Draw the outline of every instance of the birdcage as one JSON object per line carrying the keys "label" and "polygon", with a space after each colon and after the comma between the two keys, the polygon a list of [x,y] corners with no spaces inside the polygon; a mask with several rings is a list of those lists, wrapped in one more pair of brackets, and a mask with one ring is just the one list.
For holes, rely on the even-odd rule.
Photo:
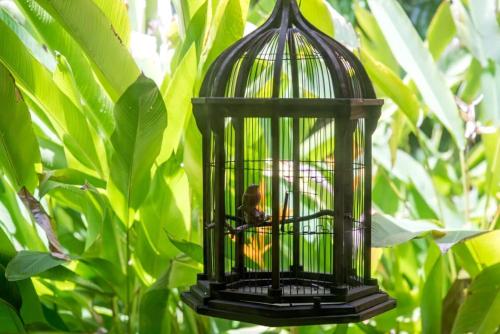
{"label": "birdcage", "polygon": [[351,51],[310,24],[301,14],[295,0],[278,0],[271,17],[259,28],[229,48],[216,59],[207,73],[198,98],[193,99],[195,117],[203,138],[203,234],[204,270],[194,287],[182,295],[183,300],[201,314],[272,326],[349,322],[360,321],[393,308],[396,302],[379,289],[376,280],[371,279],[371,137],[379,117],[383,101],[376,98],[373,87],[361,63]]}

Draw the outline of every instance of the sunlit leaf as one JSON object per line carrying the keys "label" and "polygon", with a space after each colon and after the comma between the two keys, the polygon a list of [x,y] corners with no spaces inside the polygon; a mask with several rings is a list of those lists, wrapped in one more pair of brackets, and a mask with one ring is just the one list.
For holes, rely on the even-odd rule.
{"label": "sunlit leaf", "polygon": [[450,132],[454,138],[459,148],[463,148],[465,144],[464,133],[464,128],[452,95],[443,76],[435,65],[429,52],[424,46],[422,41],[403,10],[395,0],[369,0],[370,7],[378,22],[392,50],[395,57],[401,65],[412,78],[415,82],[425,101],[431,110]]}
{"label": "sunlit leaf", "polygon": [[438,256],[433,265],[423,285],[421,302],[422,318],[422,329],[424,333],[441,332],[442,298],[443,300],[444,284],[444,260],[442,256]]}
{"label": "sunlit leaf", "polygon": [[498,23],[496,14],[498,13],[499,7],[498,0],[495,4],[495,0],[476,0],[468,2],[470,14],[475,26],[475,31],[479,33],[475,37],[479,38],[484,50],[486,57],[493,60],[497,63],[500,63],[500,46],[497,41],[500,39],[500,26]]}
{"label": "sunlit leaf", "polygon": [[91,64],[80,47],[75,41],[70,34],[65,31],[59,23],[55,20],[34,0],[19,0],[17,3],[26,15],[27,19],[31,22],[45,42],[46,47],[63,55],[67,60],[73,74],[80,93],[90,107],[88,109],[99,121],[99,128],[109,136],[113,128],[112,107],[110,99],[94,75]]}
{"label": "sunlit leaf", "polygon": [[374,59],[367,52],[362,52],[361,55],[364,65],[372,81],[389,97],[393,100],[408,118],[415,127],[417,127],[419,118],[420,108],[419,101],[411,89],[406,86],[402,80],[391,70],[383,64]]}
{"label": "sunlit leaf", "polygon": [[85,185],[82,187],[78,187],[59,185],[61,186],[55,186],[49,193],[52,198],[57,200],[57,204],[59,205],[68,207],[80,213],[84,216],[84,220],[86,227],[85,250],[88,250],[102,233],[102,226],[105,215],[104,209],[101,203],[100,196],[98,193],[90,189],[86,189]]}
{"label": "sunlit leaf", "polygon": [[197,76],[197,60],[195,47],[193,46],[188,51],[178,66],[165,92],[163,92],[167,109],[175,112],[168,112],[168,125],[164,134],[162,148],[159,158],[159,163],[163,162],[169,159],[173,151],[177,150],[182,134],[184,130],[186,121],[191,113],[191,99],[193,96],[195,83]]}
{"label": "sunlit leaf", "polygon": [[[206,71],[209,65],[215,60],[217,56],[233,43],[237,41],[243,34],[246,17],[248,12],[249,0],[222,0],[217,3],[215,8],[204,37],[201,56],[201,62]],[[211,2],[215,5],[217,2]]]}
{"label": "sunlit leaf", "polygon": [[[113,26],[101,10],[92,1],[84,0],[75,0],[70,2],[63,0],[37,0],[37,2],[61,24],[66,30],[80,45],[93,65],[103,84],[112,98],[116,100],[124,93],[128,86],[132,84],[140,74],[139,70],[121,38],[115,30]],[[120,67],[115,65],[120,63]]]}
{"label": "sunlit leaf", "polygon": [[13,79],[5,67],[0,62],[0,101],[2,101],[2,107],[0,111],[0,168],[5,171],[18,190],[23,186],[33,191],[38,183],[38,179],[36,174],[35,165],[40,163],[40,154],[37,141],[32,128],[30,115],[21,93],[17,88]]}
{"label": "sunlit leaf", "polygon": [[500,63],[496,63],[490,62],[490,65],[486,71],[483,71],[481,78],[481,83],[483,95],[483,100],[479,108],[480,110],[478,117],[478,120],[482,122],[486,125],[492,125],[500,128]]}
{"label": "sunlit leaf", "polygon": [[331,37],[334,37],[335,33],[336,33],[334,24],[333,23],[332,15],[330,10],[331,8],[327,1],[320,0],[310,0],[306,1],[300,1],[300,8],[302,13],[306,19],[311,22],[314,26],[318,27],[321,31]]}
{"label": "sunlit leaf", "polygon": [[483,267],[494,265],[500,262],[500,230],[495,230],[482,235],[467,241],[465,244],[471,251],[475,261],[478,265],[485,266]]}
{"label": "sunlit leaf", "polygon": [[120,38],[123,43],[128,47],[131,32],[130,21],[127,10],[127,6],[125,2],[121,0],[92,0],[101,10],[112,24],[113,30]]}
{"label": "sunlit leaf", "polygon": [[141,220],[137,238],[141,241],[137,251],[143,265],[147,271],[159,275],[164,271],[165,263],[180,253],[169,240],[168,235],[175,236],[176,240],[189,239],[191,200],[191,195],[189,191],[189,184],[187,178],[182,169],[179,169],[180,163],[174,156],[170,160],[158,168],[153,179],[149,196],[140,209]]}
{"label": "sunlit leaf", "polygon": [[358,23],[357,26],[360,37],[362,50],[369,53],[374,58],[378,61],[383,63],[398,75],[400,71],[399,65],[394,57],[390,48],[374,16],[365,8],[359,5],[359,3],[355,3],[354,8],[354,13]]}
{"label": "sunlit leaf", "polygon": [[111,159],[109,168],[111,172],[108,190],[115,207],[116,212],[125,224],[130,224],[129,209],[137,210],[147,196],[151,175],[151,168],[160,150],[163,132],[167,125],[167,115],[161,94],[154,82],[141,75],[138,80],[132,85],[127,90],[117,103],[114,111],[116,123],[116,127],[111,140],[114,150]]}
{"label": "sunlit leaf", "polygon": [[427,36],[429,50],[436,61],[449,44],[456,33],[456,29],[450,9],[450,3],[444,0],[440,5],[429,26]]}
{"label": "sunlit leaf", "polygon": [[31,56],[20,40],[0,20],[0,33],[3,37],[0,41],[0,60],[15,78],[17,85],[45,111],[57,128],[58,134],[74,157],[87,167],[92,168],[97,172],[102,172],[90,129],[86,120],[81,112],[64,93],[59,90],[52,79],[51,73]]}
{"label": "sunlit leaf", "polygon": [[168,301],[170,292],[168,288],[169,282],[170,268],[158,278],[158,279],[144,294],[141,300],[140,307],[140,311],[139,324],[141,333],[159,333],[170,332],[169,323],[169,319],[170,317],[168,307]]}

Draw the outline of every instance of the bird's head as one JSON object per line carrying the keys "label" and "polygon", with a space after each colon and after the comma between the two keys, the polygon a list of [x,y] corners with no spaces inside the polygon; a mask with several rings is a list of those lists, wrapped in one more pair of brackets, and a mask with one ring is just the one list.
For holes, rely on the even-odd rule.
{"label": "bird's head", "polygon": [[256,184],[251,184],[253,185],[249,185],[247,189],[247,193],[258,193],[260,188],[260,186]]}

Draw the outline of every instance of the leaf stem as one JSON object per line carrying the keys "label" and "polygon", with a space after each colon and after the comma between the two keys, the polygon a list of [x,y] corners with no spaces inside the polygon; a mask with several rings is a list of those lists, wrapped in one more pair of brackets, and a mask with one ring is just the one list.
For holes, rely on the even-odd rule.
{"label": "leaf stem", "polygon": [[462,179],[463,192],[464,200],[464,209],[465,221],[468,222],[469,220],[470,213],[469,192],[469,180],[466,163],[466,156],[465,148],[464,150],[460,150],[460,160]]}

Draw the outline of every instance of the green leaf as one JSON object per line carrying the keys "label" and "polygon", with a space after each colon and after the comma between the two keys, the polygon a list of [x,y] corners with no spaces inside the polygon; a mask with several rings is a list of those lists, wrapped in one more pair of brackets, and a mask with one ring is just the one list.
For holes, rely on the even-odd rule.
{"label": "green leaf", "polygon": [[86,225],[85,250],[89,249],[101,234],[103,221],[105,215],[103,206],[101,205],[100,196],[96,191],[79,187],[61,185],[53,188],[49,193],[51,197],[56,200],[58,205],[66,207],[81,213],[85,217],[84,221]]}
{"label": "green leaf", "polygon": [[500,139],[500,127],[493,133],[483,134],[482,136],[485,149],[485,154],[488,167],[487,169],[486,178],[487,176],[486,183],[487,187],[486,188],[487,193],[493,196],[500,190]]}
{"label": "green leaf", "polygon": [[199,263],[203,263],[203,250],[201,246],[197,244],[184,240],[179,241],[169,235],[168,237],[169,239],[176,248],[190,257],[194,260]]}
{"label": "green leaf", "polygon": [[417,127],[420,113],[420,106],[417,98],[411,89],[407,87],[404,83],[392,70],[373,58],[366,52],[362,51],[361,58],[366,69],[373,83],[395,102],[411,122],[414,127]]}
{"label": "green leaf", "polygon": [[144,294],[141,299],[140,306],[140,314],[139,323],[140,333],[165,333],[170,331],[170,325],[171,317],[168,308],[168,303],[170,291],[168,289],[170,273],[170,268],[168,268],[160,277]]}
{"label": "green leaf", "polygon": [[52,189],[59,186],[64,185],[73,185],[83,187],[92,187],[106,189],[106,182],[103,180],[74,169],[65,168],[63,169],[57,169],[49,171],[45,171],[42,175],[39,188],[39,196],[42,198],[48,192]]}
{"label": "green leaf", "polygon": [[186,121],[191,113],[192,106],[191,101],[197,76],[197,61],[196,50],[193,44],[178,66],[164,94],[167,110],[175,110],[175,112],[168,113],[168,126],[163,136],[163,143],[159,160],[160,164],[169,159],[173,151],[177,151],[185,125]]}
{"label": "green leaf", "polygon": [[188,258],[185,258],[189,260],[181,259],[177,259],[172,261],[171,265],[171,269],[168,284],[169,288],[174,289],[172,288],[187,287],[196,283],[196,278],[198,273],[202,272],[202,265]]}
{"label": "green leaf", "polygon": [[140,74],[139,70],[132,57],[111,23],[100,9],[92,1],[84,0],[64,1],[66,0],[37,0],[37,2],[61,24],[65,29],[79,44],[92,64],[98,76],[111,97],[116,100],[124,93],[128,86],[132,84]]}
{"label": "green leaf", "polygon": [[442,313],[442,333],[451,333],[452,328],[458,312],[459,308],[464,301],[466,297],[466,290],[470,284],[470,279],[457,278],[449,289],[443,302]]}
{"label": "green leaf", "polygon": [[19,318],[13,307],[2,299],[0,299],[0,333],[13,334],[22,333],[26,333],[22,322]]}
{"label": "green leaf", "polygon": [[500,263],[500,230],[494,230],[467,241],[465,244],[472,254],[474,258],[476,264],[484,267],[491,266]]}
{"label": "green leaf", "polygon": [[[17,310],[21,309],[22,303],[21,296],[16,282],[10,282],[6,279],[5,274],[5,269],[4,265],[0,263],[0,299],[2,299],[11,305]],[[3,232],[0,228],[0,241],[2,241],[2,234]],[[1,262],[4,255],[0,253],[0,260]]]}
{"label": "green leaf", "polygon": [[359,34],[363,51],[367,52],[378,61],[381,62],[391,69],[394,73],[399,74],[400,70],[399,65],[394,57],[390,48],[377,22],[372,14],[365,8],[360,6],[357,1],[354,6],[354,12],[358,26],[358,34]]}
{"label": "green leaf", "polygon": [[[228,47],[242,37],[248,12],[249,0],[220,0],[217,5],[213,1],[212,4],[216,6],[214,12],[213,16],[209,17],[209,20],[203,41],[200,64],[203,64],[203,69],[206,71],[210,65],[216,58],[220,54]],[[210,7],[208,11],[210,12]]]}
{"label": "green leaf", "polygon": [[320,0],[310,0],[306,1],[300,1],[300,9],[305,18],[320,30],[327,35],[334,38],[335,32],[335,28],[333,22],[330,5],[326,1]]}
{"label": "green leaf", "polygon": [[[198,57],[201,52],[201,46],[203,42],[205,24],[207,19],[207,10],[208,2],[203,1],[201,6],[197,9],[189,23],[188,28],[186,32],[186,36],[181,45],[177,47],[171,63],[172,68],[177,68],[180,60],[184,59],[185,55],[193,45],[193,43],[196,47]],[[168,87],[169,77],[167,74],[161,87]],[[181,10],[182,14],[186,14],[186,12]]]}
{"label": "green leaf", "polygon": [[427,33],[428,47],[434,59],[438,60],[441,55],[452,40],[456,33],[456,27],[451,13],[450,2],[444,1],[440,5],[429,26]]}
{"label": "green leaf", "polygon": [[428,207],[432,209],[433,215],[429,217],[425,216],[425,218],[439,218],[442,223],[448,227],[459,227],[464,224],[463,217],[458,214],[456,209],[450,208],[445,199],[437,192],[432,179],[428,172],[421,163],[404,151],[398,149],[394,163],[391,163],[391,153],[384,143],[384,147],[376,146],[373,147],[375,161],[382,166],[391,176],[396,178],[409,185],[413,185],[416,191]]}
{"label": "green leaf", "polygon": [[479,32],[475,26],[473,21],[469,13],[466,9],[461,1],[453,1],[451,4],[451,8],[452,14],[455,24],[457,31],[457,35],[461,43],[467,47],[469,51],[473,54],[475,58],[479,60],[482,66],[486,66],[487,61],[483,44],[481,43],[481,39],[479,35]]}
{"label": "green leaf", "polygon": [[490,62],[488,69],[489,70],[483,71],[481,78],[482,93],[484,97],[482,102],[480,105],[480,111],[477,118],[484,124],[497,126],[497,130],[500,125],[500,63],[496,63]]}
{"label": "green leaf", "polygon": [[358,36],[351,22],[326,1],[323,3],[325,3],[329,10],[334,29],[334,38],[338,41],[343,44],[347,47],[352,50],[360,48],[360,41]]}
{"label": "green leaf", "polygon": [[6,266],[9,261],[16,255],[16,251],[14,247],[11,242],[2,228],[0,228],[0,265],[5,266]]}
{"label": "green leaf", "polygon": [[442,250],[446,250],[459,241],[470,238],[479,234],[483,233],[483,231],[477,230],[464,230],[442,229],[428,221],[418,221],[400,218],[394,218],[390,216],[376,213],[372,217],[372,241],[373,247],[389,247],[406,242],[418,237],[422,237],[429,234],[433,237]]}
{"label": "green leaf", "polygon": [[452,94],[448,87],[444,78],[433,61],[432,57],[429,52],[424,46],[417,32],[401,7],[395,0],[368,0],[369,5],[391,48],[397,60],[415,82],[425,101],[431,110],[453,136],[459,148],[465,147],[464,128]]}
{"label": "green leaf", "polygon": [[113,28],[113,31],[117,33],[123,43],[127,46],[129,45],[131,32],[130,21],[128,14],[127,7],[126,3],[121,0],[92,0],[101,10],[106,16],[111,23]]}
{"label": "green leaf", "polygon": [[47,322],[44,316],[42,306],[38,295],[30,279],[24,279],[26,280],[16,281],[16,283],[20,292],[23,303],[21,307],[20,312],[21,317],[26,325],[35,324],[39,325]]}
{"label": "green leaf", "polygon": [[41,159],[37,141],[32,128],[30,115],[26,105],[20,92],[17,88],[13,79],[5,67],[0,62],[0,101],[2,101],[2,107],[0,111],[0,169],[4,170],[15,185],[17,191],[24,186],[32,191],[38,185],[38,180],[35,169],[35,165],[40,163]]}
{"label": "green leaf", "polygon": [[468,290],[468,295],[465,301],[459,309],[452,331],[453,334],[464,333],[496,333],[500,326],[500,293],[500,263],[483,270],[474,280]]}
{"label": "green leaf", "polygon": [[56,258],[49,253],[29,251],[21,251],[8,263],[6,270],[6,276],[9,281],[19,281],[37,275],[50,269],[66,263],[67,261]]}
{"label": "green leaf", "polygon": [[71,270],[63,266],[58,265],[33,276],[38,276],[42,278],[49,279],[53,281],[71,282],[77,285],[90,291],[99,293],[104,294],[103,288],[97,285],[91,281],[81,277]]}
{"label": "green leaf", "polygon": [[91,64],[80,47],[75,41],[61,26],[56,20],[52,19],[48,13],[34,0],[17,0],[18,5],[46,44],[42,44],[51,50],[54,53],[60,53],[65,57],[74,76],[74,80],[78,88],[80,93],[88,105],[89,118],[93,117],[99,120],[99,127],[106,135],[110,135],[113,129],[112,110],[112,104],[109,97],[99,83],[95,78]]}
{"label": "green leaf", "polygon": [[108,188],[109,195],[119,217],[125,224],[129,224],[134,216],[129,216],[129,209],[137,210],[147,196],[151,178],[151,168],[160,151],[162,140],[162,136],[167,124],[167,112],[159,90],[153,81],[141,75],[135,83],[131,85],[117,103],[114,110],[116,127],[111,139],[114,150],[111,159],[109,169],[111,173]]}
{"label": "green leaf", "polygon": [[452,248],[453,254],[457,257],[457,261],[470,276],[471,277],[475,277],[480,272],[482,268],[475,258],[471,250],[467,246],[467,242],[463,243],[458,243]]}
{"label": "green leaf", "polygon": [[58,131],[58,135],[75,158],[87,167],[91,168],[97,172],[101,172],[101,167],[90,128],[83,114],[57,86],[52,79],[52,75],[46,68],[33,58],[29,52],[11,30],[0,21],[0,55],[0,60],[15,78],[17,86],[21,88],[48,115]]}
{"label": "green leaf", "polygon": [[[478,60],[474,58],[471,62],[469,67],[465,75],[463,86],[461,87],[459,97],[465,102],[470,104],[476,99],[481,89],[481,79],[483,70]],[[494,94],[496,96],[495,88],[493,88]],[[487,113],[491,111],[488,110]],[[488,74],[484,73],[483,75]],[[487,86],[484,87],[487,88]]]}
{"label": "green leaf", "polygon": [[203,186],[199,181],[199,175],[203,175],[202,150],[202,136],[196,124],[195,118],[192,114],[188,121],[185,133],[185,140],[183,149],[183,157],[184,169],[189,181],[190,188],[192,193],[191,202],[192,200],[191,207],[198,208],[202,208],[203,194]]}
{"label": "green leaf", "polygon": [[443,286],[444,274],[444,261],[442,256],[439,256],[435,261],[429,274],[426,278],[422,291],[421,303],[422,321],[422,329],[423,333],[441,333],[441,324],[442,304],[444,285]]}
{"label": "green leaf", "polygon": [[496,13],[498,12],[499,6],[498,1],[492,0],[477,0],[469,2],[469,8],[475,27],[475,31],[479,33],[476,35],[480,40],[487,59],[491,59],[500,64],[500,45],[498,42],[500,38],[500,26],[497,21]]}
{"label": "green leaf", "polygon": [[41,63],[46,67],[51,70],[55,69],[56,64],[55,60],[52,54],[48,53],[43,47],[30,33],[26,28],[26,26],[20,24],[18,19],[14,18],[12,14],[0,7],[0,20],[6,25],[10,28],[10,30],[16,34],[20,40],[22,40],[24,45],[29,49],[31,54]]}
{"label": "green leaf", "polygon": [[157,169],[151,187],[150,192],[148,197],[141,207],[140,211],[141,221],[141,229],[138,229],[138,242],[137,251],[144,268],[149,272],[158,275],[164,271],[165,263],[180,253],[168,239],[168,234],[175,236],[176,240],[189,238],[188,230],[190,227],[191,196],[190,189],[187,178],[183,169],[179,167],[181,163],[174,155],[171,159]]}

